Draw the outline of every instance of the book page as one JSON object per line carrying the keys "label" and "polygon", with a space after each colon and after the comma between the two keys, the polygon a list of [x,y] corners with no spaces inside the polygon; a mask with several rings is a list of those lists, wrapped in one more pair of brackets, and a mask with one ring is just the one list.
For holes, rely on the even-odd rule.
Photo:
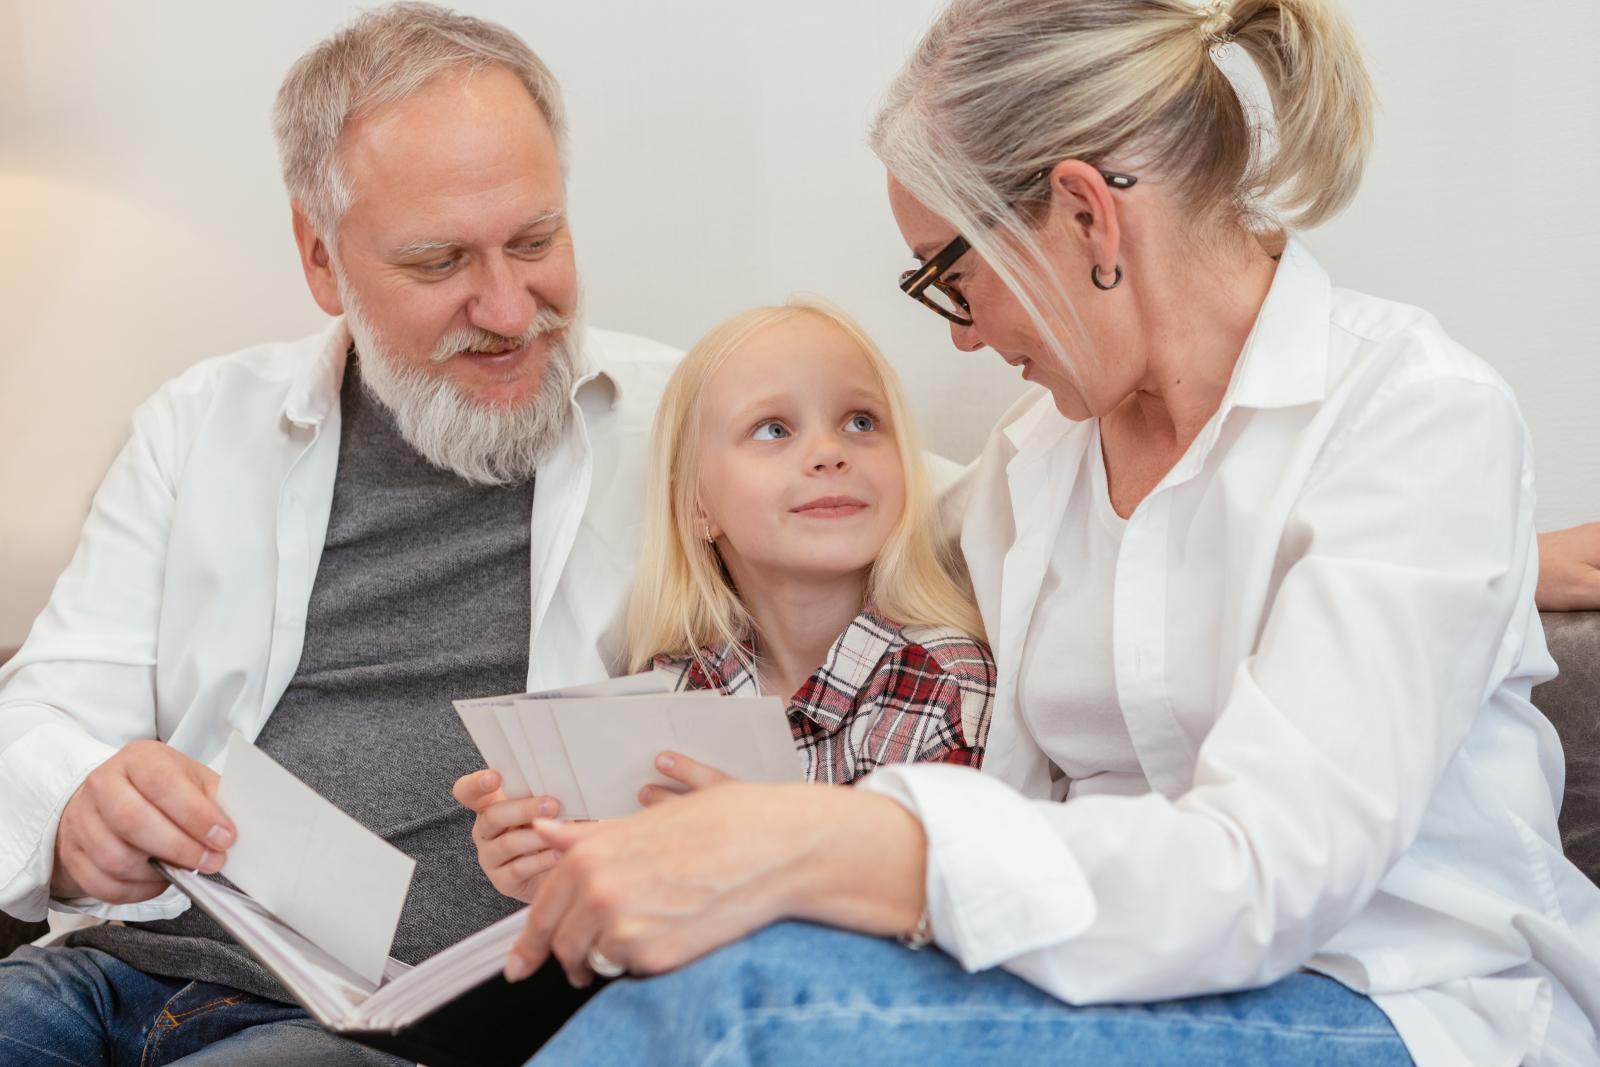
{"label": "book page", "polygon": [[230,739],[217,802],[238,829],[237,842],[228,851],[223,873],[265,909],[374,986],[381,981],[416,862],[326,800],[235,732]]}

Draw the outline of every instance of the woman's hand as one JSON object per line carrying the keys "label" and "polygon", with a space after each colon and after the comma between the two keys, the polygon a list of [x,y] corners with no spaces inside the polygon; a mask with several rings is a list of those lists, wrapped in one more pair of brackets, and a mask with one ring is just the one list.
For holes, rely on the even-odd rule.
{"label": "woman's hand", "polygon": [[591,950],[639,975],[669,971],[778,920],[798,917],[881,936],[913,930],[923,910],[926,841],[920,823],[899,803],[879,795],[831,786],[726,782],[706,786],[623,819],[591,823],[534,822],[534,831],[564,857],[535,893],[526,927],[507,960],[506,977],[517,982],[555,955],[574,985],[587,986],[594,976],[587,959]]}
{"label": "woman's hand", "polygon": [[480,866],[500,893],[527,903],[532,899],[543,876],[556,864],[560,857],[532,827],[535,818],[552,818],[559,814],[560,804],[554,797],[537,796],[513,800],[503,794],[499,772],[488,770],[462,776],[453,786],[454,799],[477,814],[472,832]]}
{"label": "woman's hand", "polygon": [[1535,600],[1540,610],[1559,611],[1600,610],[1600,521],[1538,536],[1540,567]]}
{"label": "woman's hand", "polygon": [[657,757],[655,764],[658,771],[666,777],[680,783],[685,788],[675,789],[655,784],[648,784],[639,790],[638,799],[642,806],[649,807],[703,788],[732,781],[731,777],[716,769],[675,752],[664,752]]}

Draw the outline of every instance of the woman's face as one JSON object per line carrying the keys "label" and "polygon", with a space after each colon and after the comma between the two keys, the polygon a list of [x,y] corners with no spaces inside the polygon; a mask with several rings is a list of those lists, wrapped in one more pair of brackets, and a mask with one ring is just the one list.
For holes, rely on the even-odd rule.
{"label": "woman's face", "polygon": [[[1058,222],[1048,217],[1039,232],[1041,244],[1084,328],[1081,336],[1070,323],[1062,323],[1061,338],[1073,349],[1073,368],[1063,366],[1025,309],[1000,278],[974,251],[969,251],[942,275],[960,291],[970,304],[971,325],[950,324],[952,342],[964,352],[990,347],[1009,365],[1020,368],[1023,378],[1048,388],[1060,413],[1078,421],[1103,414],[1132,391],[1132,378],[1084,352],[1075,338],[1086,335],[1091,352],[1107,352],[1106,338],[1115,335],[1114,325],[1097,315],[1106,310],[1106,294],[1094,289],[1088,278],[1093,264],[1085,243],[1073,240]],[[950,223],[932,213],[891,176],[888,195],[894,216],[908,247],[920,262],[934,257],[957,233]],[[1053,312],[1045,307],[1047,320]]]}
{"label": "woman's face", "polygon": [[827,319],[806,313],[762,329],[741,343],[713,375],[702,393],[699,432],[699,494],[703,514],[736,583],[742,587],[780,574],[792,579],[829,579],[864,570],[875,561],[905,508],[904,472],[882,387],[868,360],[854,340]]}

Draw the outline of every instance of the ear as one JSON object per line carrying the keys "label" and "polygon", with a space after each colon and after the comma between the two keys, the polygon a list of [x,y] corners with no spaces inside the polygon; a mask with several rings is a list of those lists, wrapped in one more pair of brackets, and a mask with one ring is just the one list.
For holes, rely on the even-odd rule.
{"label": "ear", "polygon": [[1081,160],[1064,160],[1052,168],[1050,216],[1052,224],[1082,243],[1085,252],[1108,278],[1120,261],[1120,226],[1118,201],[1097,169]]}
{"label": "ear", "polygon": [[333,271],[329,249],[298,203],[292,205],[292,227],[306,281],[313,297],[320,308],[331,316],[341,315],[344,310],[337,281]]}
{"label": "ear", "polygon": [[723,537],[723,532],[718,524],[712,521],[702,505],[697,500],[696,507],[696,525],[703,539],[708,534],[713,541]]}

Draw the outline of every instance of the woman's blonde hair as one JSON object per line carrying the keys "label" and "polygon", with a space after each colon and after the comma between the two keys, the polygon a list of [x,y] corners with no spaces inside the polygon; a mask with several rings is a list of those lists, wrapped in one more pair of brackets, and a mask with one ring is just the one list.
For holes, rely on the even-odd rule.
{"label": "woman's blonde hair", "polygon": [[867,598],[881,615],[901,625],[950,627],[982,639],[982,623],[974,603],[957,578],[954,556],[935,541],[937,522],[935,499],[914,426],[895,372],[867,334],[844,312],[822,300],[807,297],[776,307],[761,307],[742,312],[717,325],[689,350],[668,382],[655,417],[643,547],[626,624],[630,670],[647,668],[656,655],[683,656],[724,644],[739,646],[754,637],[753,621],[729,579],[714,545],[706,541],[698,519],[701,398],[708,383],[735,350],[760,331],[808,315],[833,324],[856,343],[881,384],[905,480],[905,508],[868,573]]}
{"label": "woman's blonde hair", "polygon": [[[871,131],[871,146],[898,182],[928,209],[954,226],[1018,299],[1070,375],[1073,366],[1051,322],[1079,322],[1040,246],[1034,227],[1050,191],[1039,176],[1063,160],[1112,161],[1166,180],[1199,229],[1218,222],[1256,229],[1315,226],[1340,210],[1355,194],[1369,151],[1374,103],[1369,75],[1351,28],[1333,0],[952,0],[894,80]],[[1271,116],[1248,112],[1214,53],[1233,42],[1254,62],[1271,97]]]}

